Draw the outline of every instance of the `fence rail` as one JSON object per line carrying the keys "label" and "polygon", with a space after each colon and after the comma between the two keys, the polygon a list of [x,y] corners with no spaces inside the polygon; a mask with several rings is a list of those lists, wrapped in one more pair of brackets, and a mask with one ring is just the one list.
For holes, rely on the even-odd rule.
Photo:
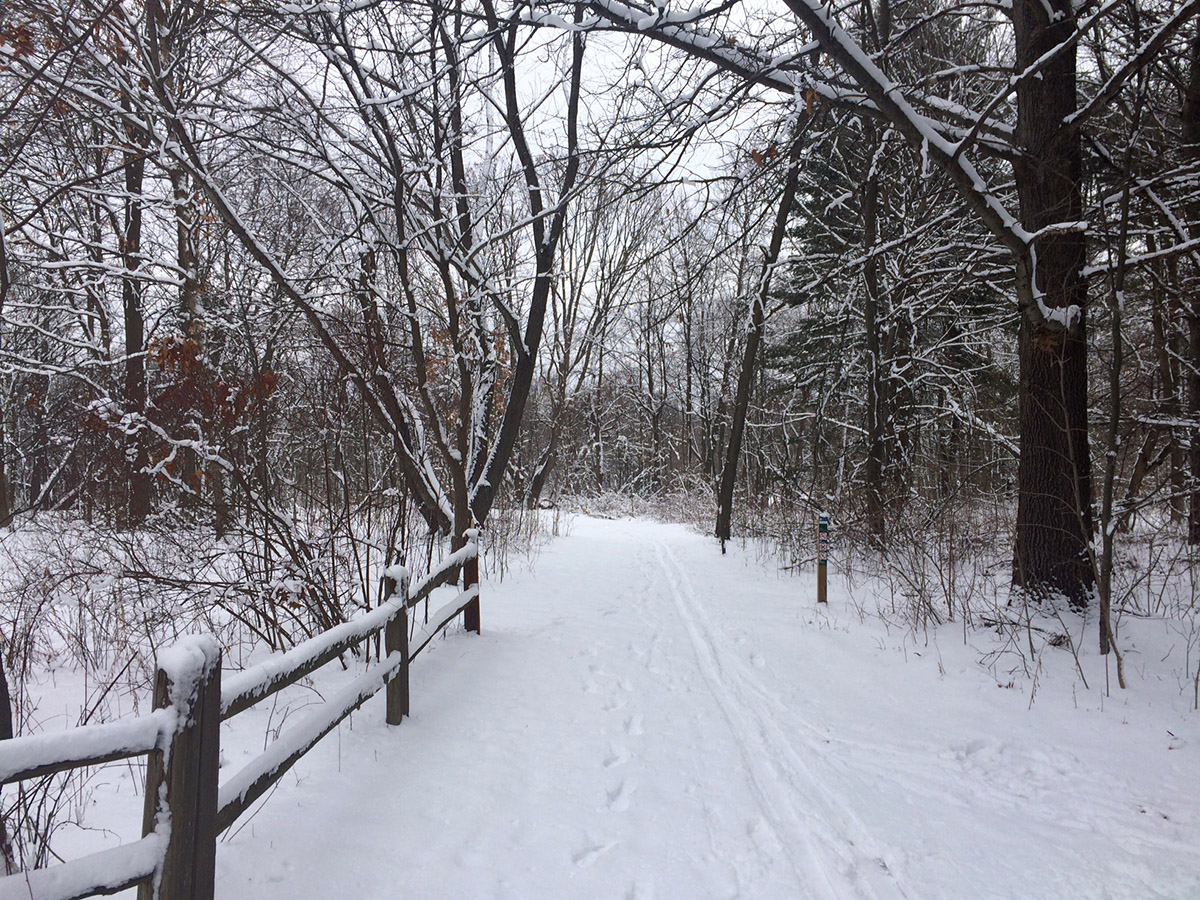
{"label": "fence rail", "polygon": [[[85,766],[148,755],[142,840],[55,866],[0,878],[0,900],[70,900],[137,887],[139,900],[213,900],[216,839],[344,718],[381,690],[386,689],[386,722],[397,726],[409,712],[409,666],[432,639],[461,614],[467,629],[479,633],[478,530],[465,532],[465,544],[411,591],[407,570],[397,565],[387,569],[384,603],[362,616],[316,636],[222,681],[220,645],[208,635],[188,638],[158,655],[153,712],[144,716],[47,735],[20,737],[0,742],[0,785]],[[384,658],[307,713],[239,772],[218,786],[220,723],[309,675],[356,646],[382,632],[386,648]],[[428,623],[409,640],[409,612],[439,587],[457,582],[461,572],[464,590],[428,618]]]}

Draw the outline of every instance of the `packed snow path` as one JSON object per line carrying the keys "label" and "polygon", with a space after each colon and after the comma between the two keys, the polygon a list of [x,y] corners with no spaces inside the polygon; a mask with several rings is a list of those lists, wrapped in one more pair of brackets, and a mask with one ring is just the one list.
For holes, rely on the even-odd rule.
{"label": "packed snow path", "polygon": [[720,553],[711,541],[679,527],[580,518],[525,571],[483,589],[483,637],[452,633],[413,668],[413,718],[389,730],[378,698],[296,767],[262,808],[227,836],[218,853],[218,897],[293,900],[428,898],[933,898],[1200,897],[1200,755],[1196,719],[1179,715],[1170,734],[1146,704],[1100,712],[1098,691],[1072,703],[1069,691],[1030,703],[1028,693],[998,685],[954,630],[929,642],[859,618],[835,589],[829,611],[814,609],[812,578],[778,578],[772,564]]}

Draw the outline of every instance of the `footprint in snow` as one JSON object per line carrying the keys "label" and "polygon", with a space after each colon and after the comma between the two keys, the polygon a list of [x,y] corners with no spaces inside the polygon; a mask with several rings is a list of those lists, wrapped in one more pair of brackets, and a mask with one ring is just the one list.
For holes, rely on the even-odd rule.
{"label": "footprint in snow", "polygon": [[624,745],[614,744],[610,746],[610,754],[603,760],[602,764],[605,769],[612,768],[623,764],[629,760],[630,756],[628,749]]}
{"label": "footprint in snow", "polygon": [[643,716],[639,713],[631,716],[626,720],[624,727],[625,733],[631,736],[639,736],[644,734]]}
{"label": "footprint in snow", "polygon": [[631,798],[637,787],[636,781],[625,780],[614,790],[607,792],[607,809],[616,812],[623,812],[628,810]]}
{"label": "footprint in snow", "polygon": [[279,868],[269,871],[265,875],[264,880],[268,883],[282,883],[287,881],[291,878],[290,866],[285,860]]}
{"label": "footprint in snow", "polygon": [[617,846],[618,842],[607,842],[602,844],[594,844],[583,849],[572,855],[572,860],[575,865],[580,868],[588,868],[601,856]]}

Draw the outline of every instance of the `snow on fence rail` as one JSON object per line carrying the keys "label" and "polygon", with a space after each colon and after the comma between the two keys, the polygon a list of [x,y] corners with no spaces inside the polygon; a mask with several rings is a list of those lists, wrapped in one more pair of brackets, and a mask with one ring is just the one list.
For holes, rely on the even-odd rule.
{"label": "snow on fence rail", "polygon": [[[441,630],[462,613],[466,629],[479,633],[478,530],[466,531],[466,545],[446,558],[436,571],[410,591],[406,569],[397,565],[386,570],[386,601],[360,618],[338,626],[221,682],[220,646],[212,636],[189,636],[158,656],[153,713],[109,724],[79,727],[59,734],[20,737],[0,742],[0,784],[148,754],[143,835],[139,841],[56,866],[0,877],[0,900],[70,900],[137,887],[139,900],[213,900],[217,836],[231,825],[321,739],[370,697],[386,686],[386,722],[397,726],[409,712],[408,666]],[[301,679],[382,630],[387,656],[311,711],[234,776],[218,787],[220,723]],[[409,641],[408,611],[430,596],[435,588],[456,582],[461,570],[464,590],[430,617],[428,624]]]}

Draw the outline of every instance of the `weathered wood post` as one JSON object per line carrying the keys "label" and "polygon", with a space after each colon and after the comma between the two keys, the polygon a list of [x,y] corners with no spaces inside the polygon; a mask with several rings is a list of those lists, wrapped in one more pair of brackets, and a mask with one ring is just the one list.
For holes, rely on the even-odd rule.
{"label": "weathered wood post", "polygon": [[[479,583],[479,546],[480,530],[472,527],[464,532],[468,547],[474,547],[474,554],[463,564],[463,589],[467,590]],[[480,633],[480,601],[478,595],[464,607],[464,626],[466,630],[478,634]]]}
{"label": "weathered wood post", "polygon": [[166,748],[149,754],[146,781],[143,834],[169,834],[162,865],[156,878],[138,887],[138,900],[210,900],[214,897],[221,693],[221,647],[213,636],[196,636],[184,639],[159,655],[154,694],[154,707],[175,710],[175,729]]}
{"label": "weathered wood post", "polygon": [[385,628],[385,659],[389,659],[393,653],[400,653],[402,657],[400,667],[388,682],[386,690],[386,722],[390,725],[399,725],[404,717],[410,715],[408,621],[409,571],[399,564],[388,567],[385,573],[385,602],[397,599],[400,603],[399,611],[389,619]]}
{"label": "weathered wood post", "polygon": [[820,513],[819,518],[818,542],[817,593],[817,601],[821,604],[827,604],[827,569],[829,538],[829,521],[827,513]]}

